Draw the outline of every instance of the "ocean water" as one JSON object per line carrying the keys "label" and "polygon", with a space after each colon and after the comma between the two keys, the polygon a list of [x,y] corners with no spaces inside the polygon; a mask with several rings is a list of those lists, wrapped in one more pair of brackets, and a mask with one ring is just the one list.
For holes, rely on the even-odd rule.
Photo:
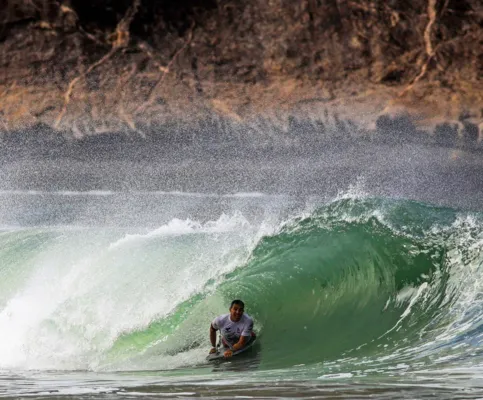
{"label": "ocean water", "polygon": [[[0,397],[23,398],[184,398],[201,397],[221,399],[244,398],[483,398],[483,251],[483,214],[478,210],[403,197],[376,196],[354,176],[354,183],[329,196],[255,192],[130,191],[3,190],[0,194]],[[210,347],[208,333],[211,319],[226,311],[232,298],[244,299],[246,312],[254,318],[259,340],[251,350],[228,362],[208,363],[205,359]]]}

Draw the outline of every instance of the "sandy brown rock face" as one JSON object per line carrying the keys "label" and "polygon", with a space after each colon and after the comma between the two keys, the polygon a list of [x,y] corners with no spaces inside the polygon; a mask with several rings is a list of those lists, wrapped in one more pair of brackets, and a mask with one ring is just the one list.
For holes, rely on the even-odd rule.
{"label": "sandy brown rock face", "polygon": [[195,120],[214,114],[241,123],[262,116],[287,126],[290,114],[311,120],[324,119],[326,114],[345,120],[349,119],[366,128],[374,127],[378,117],[385,114],[396,118],[406,114],[421,127],[434,127],[449,121],[461,134],[469,123],[481,133],[483,94],[483,10],[478,0],[353,1],[345,0],[288,2],[281,0],[214,1],[82,0],[49,1],[43,0],[7,0],[0,8],[0,129],[9,130],[42,124],[80,136],[108,131],[131,131],[143,134],[142,126],[174,120]]}

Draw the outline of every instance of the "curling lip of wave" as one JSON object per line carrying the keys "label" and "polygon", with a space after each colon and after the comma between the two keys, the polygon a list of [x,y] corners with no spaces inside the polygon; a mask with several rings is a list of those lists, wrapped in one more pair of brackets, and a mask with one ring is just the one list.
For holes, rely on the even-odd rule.
{"label": "curling lip of wave", "polygon": [[128,234],[110,245],[108,249],[113,249],[125,244],[163,236],[176,236],[192,234],[213,233],[222,233],[231,232],[237,229],[245,229],[250,226],[249,222],[245,219],[241,213],[235,213],[232,217],[224,214],[216,221],[209,221],[204,224],[190,219],[183,220],[176,218],[172,220],[167,224],[145,234]]}

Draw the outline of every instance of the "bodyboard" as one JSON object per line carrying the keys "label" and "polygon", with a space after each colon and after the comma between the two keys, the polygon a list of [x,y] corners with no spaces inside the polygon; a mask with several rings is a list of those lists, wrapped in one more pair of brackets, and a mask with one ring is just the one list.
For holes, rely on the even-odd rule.
{"label": "bodyboard", "polygon": [[[218,347],[216,353],[209,354],[206,358],[207,361],[212,361],[216,360],[225,359],[224,354],[226,350],[226,349],[222,347]],[[256,337],[255,337],[247,343],[243,348],[234,352],[233,353],[232,357],[228,358],[227,360],[228,360],[234,357],[239,354],[244,352],[253,346],[253,345],[256,341]]]}

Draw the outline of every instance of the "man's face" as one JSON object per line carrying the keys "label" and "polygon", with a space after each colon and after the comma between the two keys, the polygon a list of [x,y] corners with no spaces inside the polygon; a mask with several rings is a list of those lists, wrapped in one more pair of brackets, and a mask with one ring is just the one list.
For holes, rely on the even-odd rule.
{"label": "man's face", "polygon": [[230,312],[230,316],[231,320],[236,322],[240,320],[244,312],[244,308],[241,306],[237,304],[235,304],[231,307]]}

